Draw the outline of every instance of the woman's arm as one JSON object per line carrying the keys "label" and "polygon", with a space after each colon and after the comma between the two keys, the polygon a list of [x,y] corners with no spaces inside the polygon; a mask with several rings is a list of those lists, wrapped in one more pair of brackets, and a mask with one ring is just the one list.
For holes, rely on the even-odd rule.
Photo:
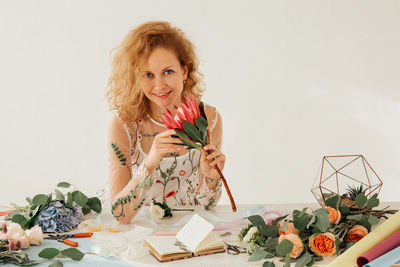
{"label": "woman's arm", "polygon": [[117,117],[114,117],[110,124],[108,135],[109,159],[109,174],[110,196],[112,207],[112,213],[119,222],[126,224],[138,213],[145,199],[145,195],[147,191],[151,186],[153,182],[153,176],[148,172],[143,163],[132,169],[131,162],[131,148],[133,149],[136,142],[136,136],[131,132],[131,134],[123,121]]}

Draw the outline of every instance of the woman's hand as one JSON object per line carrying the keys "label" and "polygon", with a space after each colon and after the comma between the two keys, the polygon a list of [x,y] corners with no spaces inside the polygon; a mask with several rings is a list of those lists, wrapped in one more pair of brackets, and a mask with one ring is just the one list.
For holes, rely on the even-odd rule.
{"label": "woman's hand", "polygon": [[207,181],[208,183],[207,178],[209,178],[220,181],[219,180],[219,174],[217,170],[216,171],[216,166],[218,166],[221,171],[223,170],[225,162],[225,156],[213,142],[212,137],[208,129],[208,135],[210,139],[210,140],[209,144],[205,146],[201,156],[200,163],[200,169],[202,173],[206,176],[206,183]]}
{"label": "woman's hand", "polygon": [[176,144],[182,144],[181,139],[177,138],[171,136],[177,133],[173,130],[167,130],[160,133],[156,135],[152,145],[149,153],[144,160],[144,164],[147,170],[152,173],[159,163],[162,158],[167,154],[173,153],[177,153],[184,150],[186,148],[181,145]]}

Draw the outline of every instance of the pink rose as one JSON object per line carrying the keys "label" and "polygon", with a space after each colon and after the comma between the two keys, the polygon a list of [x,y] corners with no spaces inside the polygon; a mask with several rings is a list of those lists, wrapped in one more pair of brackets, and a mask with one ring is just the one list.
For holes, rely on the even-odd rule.
{"label": "pink rose", "polygon": [[23,234],[24,232],[20,225],[20,224],[12,222],[12,223],[9,224],[7,228],[7,233],[9,237],[14,235],[17,234]]}
{"label": "pink rose", "polygon": [[43,233],[41,227],[40,227],[37,225],[36,225],[30,229],[26,231],[26,234],[28,238],[30,244],[33,245],[41,245],[43,242]]}

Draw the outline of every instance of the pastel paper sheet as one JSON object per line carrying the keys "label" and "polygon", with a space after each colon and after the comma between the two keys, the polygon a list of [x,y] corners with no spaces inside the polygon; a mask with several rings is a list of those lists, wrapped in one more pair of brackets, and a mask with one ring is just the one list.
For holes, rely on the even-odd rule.
{"label": "pastel paper sheet", "polygon": [[350,267],[357,266],[356,259],[361,255],[366,252],[377,244],[382,241],[400,228],[400,211],[398,211],[389,218],[379,225],[372,231],[366,236],[329,264],[328,267]]}
{"label": "pastel paper sheet", "polygon": [[385,239],[375,246],[359,257],[358,256],[357,262],[358,266],[361,267],[377,258],[399,246],[400,246],[400,230],[398,230]]}
{"label": "pastel paper sheet", "polygon": [[395,263],[399,261],[400,259],[400,247],[397,247],[389,252],[377,258],[366,265],[363,266],[368,267],[389,267],[390,265]]}

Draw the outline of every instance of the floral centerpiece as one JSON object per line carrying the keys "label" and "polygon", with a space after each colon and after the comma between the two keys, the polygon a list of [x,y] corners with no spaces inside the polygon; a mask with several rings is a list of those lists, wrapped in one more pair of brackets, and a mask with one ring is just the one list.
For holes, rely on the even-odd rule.
{"label": "floral centerpiece", "polygon": [[[175,109],[176,114],[175,118],[169,109],[163,115],[163,122],[166,127],[170,129],[174,129],[177,135],[185,146],[186,145],[189,149],[197,149],[204,150],[203,147],[209,144],[209,133],[207,129],[208,126],[207,117],[204,110],[204,106],[203,102],[197,103],[193,95],[189,97],[185,96],[186,103],[181,101],[182,112],[176,105]],[[233,211],[236,212],[236,205],[224,176],[218,166],[215,164],[215,168],[218,172],[220,176],[229,197]],[[210,152],[204,151],[208,154]]]}
{"label": "floral centerpiece", "polygon": [[[264,221],[262,217],[257,215],[248,217],[250,223],[241,230],[239,236],[243,241],[248,244],[249,261],[257,261],[274,257],[280,257],[286,266],[290,266],[290,262],[296,262],[296,267],[308,266],[312,266],[315,261],[323,260],[323,257],[338,256],[370,232],[372,226],[378,224],[380,218],[387,218],[385,214],[392,214],[396,212],[395,210],[388,210],[387,208],[380,210],[375,209],[379,204],[379,200],[376,193],[368,198],[362,190],[355,195],[357,188],[349,188],[347,196],[351,196],[356,204],[356,207],[350,208],[343,203],[341,197],[337,195],[327,199],[323,208],[313,210],[307,207],[301,210],[295,210],[290,214],[280,217],[269,223]],[[265,261],[263,266],[276,266],[273,262],[269,261]]]}

